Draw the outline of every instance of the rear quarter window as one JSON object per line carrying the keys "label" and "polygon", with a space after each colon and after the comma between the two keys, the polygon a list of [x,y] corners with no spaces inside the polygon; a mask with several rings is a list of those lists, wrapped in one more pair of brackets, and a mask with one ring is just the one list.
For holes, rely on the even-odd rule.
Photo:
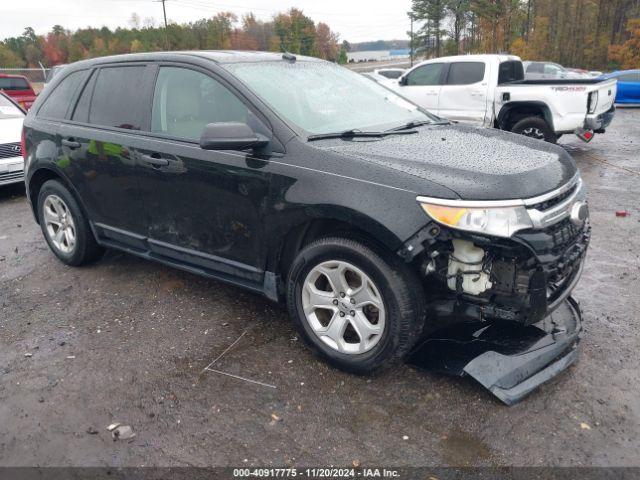
{"label": "rear quarter window", "polygon": [[446,85],[467,85],[480,82],[484,79],[485,71],[485,64],[482,62],[458,62],[450,64],[450,68],[447,77]]}
{"label": "rear quarter window", "polygon": [[135,130],[141,130],[144,117],[143,99],[146,98],[145,91],[145,72],[146,66],[142,65],[114,67],[104,67],[98,71],[89,111],[89,124]]}
{"label": "rear quarter window", "polygon": [[498,84],[510,83],[513,82],[520,81],[524,79],[524,71],[522,62],[513,60],[500,63],[499,68]]}
{"label": "rear quarter window", "polygon": [[72,73],[66,77],[59,83],[55,87],[45,100],[38,112],[38,116],[54,119],[62,119],[66,118],[68,110],[76,92],[86,77],[88,71],[78,71]]}

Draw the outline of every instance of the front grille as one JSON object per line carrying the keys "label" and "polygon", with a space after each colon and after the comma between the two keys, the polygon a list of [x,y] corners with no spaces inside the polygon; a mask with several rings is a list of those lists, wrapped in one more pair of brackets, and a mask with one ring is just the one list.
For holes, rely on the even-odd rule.
{"label": "front grille", "polygon": [[0,158],[5,158],[20,157],[22,154],[20,142],[16,142],[14,143],[0,144]]}
{"label": "front grille", "polygon": [[541,211],[545,211],[550,209],[558,205],[568,198],[577,190],[578,184],[576,184],[569,189],[565,192],[546,201],[535,204],[528,207],[534,209]]}
{"label": "front grille", "polygon": [[17,171],[0,173],[0,184],[2,184],[19,180],[22,180],[24,176],[24,172],[21,170]]}
{"label": "front grille", "polygon": [[583,231],[583,227],[575,225],[569,218],[567,218],[559,222],[550,226],[543,230],[549,236],[552,243],[550,250],[555,253],[561,253],[571,246],[577,243],[578,238]]}

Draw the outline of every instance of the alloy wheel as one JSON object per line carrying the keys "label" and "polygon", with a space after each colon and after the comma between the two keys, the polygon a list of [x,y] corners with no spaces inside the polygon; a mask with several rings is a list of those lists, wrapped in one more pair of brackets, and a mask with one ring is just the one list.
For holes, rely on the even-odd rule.
{"label": "alloy wheel", "polygon": [[370,277],[357,267],[345,261],[331,260],[315,266],[308,274],[304,282],[302,292],[302,304],[306,320],[317,337],[332,349],[345,354],[361,354],[369,351],[376,346],[382,337],[385,327],[385,308],[379,290]]}
{"label": "alloy wheel", "polygon": [[543,140],[545,139],[544,133],[538,128],[536,127],[530,127],[522,130],[522,135],[529,137],[538,139]]}
{"label": "alloy wheel", "polygon": [[54,247],[60,252],[67,255],[71,254],[75,250],[76,244],[76,229],[75,222],[67,204],[58,196],[53,194],[47,196],[43,203],[43,215],[47,234]]}

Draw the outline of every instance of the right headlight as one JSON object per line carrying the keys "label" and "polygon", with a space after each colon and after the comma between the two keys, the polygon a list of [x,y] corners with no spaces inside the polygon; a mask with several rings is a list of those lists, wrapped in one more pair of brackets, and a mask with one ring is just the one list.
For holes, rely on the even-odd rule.
{"label": "right headlight", "polygon": [[428,200],[417,198],[423,209],[432,219],[441,224],[456,229],[500,237],[511,237],[515,232],[534,227],[524,205],[496,206],[477,206],[480,202],[467,205],[462,201],[458,207],[451,202],[445,202],[450,204],[435,203],[432,198]]}

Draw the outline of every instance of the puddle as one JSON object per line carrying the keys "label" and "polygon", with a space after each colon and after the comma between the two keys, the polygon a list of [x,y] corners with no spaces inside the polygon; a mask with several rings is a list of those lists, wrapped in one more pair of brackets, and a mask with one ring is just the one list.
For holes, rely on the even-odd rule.
{"label": "puddle", "polygon": [[448,466],[459,467],[467,467],[486,463],[492,459],[493,453],[489,446],[482,440],[466,432],[458,430],[454,430],[440,440],[440,445],[442,456]]}

